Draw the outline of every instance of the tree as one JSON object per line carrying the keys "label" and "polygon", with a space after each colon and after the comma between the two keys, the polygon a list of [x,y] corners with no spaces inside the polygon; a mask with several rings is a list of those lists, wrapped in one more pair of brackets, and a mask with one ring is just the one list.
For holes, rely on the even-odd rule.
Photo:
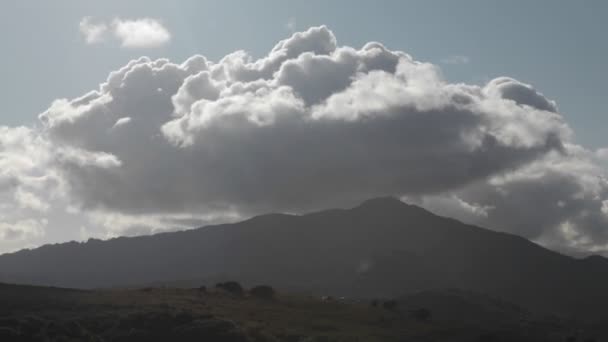
{"label": "tree", "polygon": [[243,288],[238,282],[234,281],[229,281],[225,282],[221,282],[217,284],[216,283],[216,288],[221,289],[236,296],[243,296],[244,292]]}

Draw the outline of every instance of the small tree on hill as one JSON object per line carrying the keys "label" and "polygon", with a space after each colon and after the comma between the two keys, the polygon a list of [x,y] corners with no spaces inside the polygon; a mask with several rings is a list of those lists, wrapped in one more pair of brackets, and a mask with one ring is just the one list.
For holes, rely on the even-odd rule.
{"label": "small tree on hill", "polygon": [[262,299],[271,300],[269,299],[274,299],[276,293],[274,289],[270,286],[266,285],[260,285],[252,288],[249,292],[253,297],[256,297]]}

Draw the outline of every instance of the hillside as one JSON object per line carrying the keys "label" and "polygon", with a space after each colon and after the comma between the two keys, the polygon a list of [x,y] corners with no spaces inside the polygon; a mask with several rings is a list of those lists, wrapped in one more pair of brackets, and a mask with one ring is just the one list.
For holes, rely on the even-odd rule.
{"label": "hillside", "polygon": [[427,211],[391,198],[368,200],[356,208],[329,210],[300,216],[277,214],[259,216],[239,223],[205,227],[186,231],[131,238],[119,238],[107,241],[91,240],[85,243],[74,242],[47,246],[0,256],[0,281],[79,288],[109,287],[171,282],[190,279],[205,280],[236,279],[246,284],[269,283],[283,290],[326,295],[368,298],[393,297],[424,290],[455,288],[486,294],[535,310],[600,320],[608,301],[608,263],[598,257],[579,260],[553,252],[517,236],[492,231],[437,216]]}
{"label": "hillside", "polygon": [[[280,294],[271,299],[256,298],[249,294],[238,296],[213,288],[202,291],[198,289],[152,288],[79,291],[52,288],[0,285],[0,301],[10,307],[0,307],[0,340],[4,342],[71,341],[148,341],[277,342],[303,341],[314,342],[366,342],[453,341],[516,341],[521,342],[534,341],[561,342],[572,336],[579,338],[599,338],[601,331],[549,317],[534,316],[512,305],[499,309],[500,317],[495,315],[491,323],[460,319],[464,315],[477,318],[487,315],[490,310],[496,313],[496,307],[489,308],[486,300],[481,300],[479,295],[449,294],[460,300],[457,306],[453,300],[446,300],[446,293],[425,292],[401,299],[397,307],[386,309],[380,300],[376,306],[367,301],[354,301],[333,299],[325,300],[318,297]],[[412,314],[427,307],[432,308],[430,316],[422,318]],[[451,306],[452,313],[447,314],[439,309],[438,302]]]}

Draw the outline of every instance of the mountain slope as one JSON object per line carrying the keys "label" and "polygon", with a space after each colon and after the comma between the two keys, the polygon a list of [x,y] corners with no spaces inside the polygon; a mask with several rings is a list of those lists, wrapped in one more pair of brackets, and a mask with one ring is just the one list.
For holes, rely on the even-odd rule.
{"label": "mountain slope", "polygon": [[121,286],[195,278],[204,279],[237,279],[246,283],[269,283],[280,288],[341,296],[387,297],[428,289],[457,288],[489,294],[537,310],[597,318],[608,303],[608,265],[597,258],[578,260],[550,251],[517,236],[491,231],[434,215],[423,209],[387,197],[368,201],[353,209],[324,211],[301,216],[274,214],[259,216],[239,223],[206,227],[193,230],[149,236],[53,245],[0,256],[0,280],[32,284],[90,288],[95,287]]}

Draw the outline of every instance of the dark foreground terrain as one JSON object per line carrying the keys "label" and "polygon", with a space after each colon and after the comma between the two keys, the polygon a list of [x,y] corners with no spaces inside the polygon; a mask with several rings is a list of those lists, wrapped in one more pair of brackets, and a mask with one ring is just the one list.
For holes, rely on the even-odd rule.
{"label": "dark foreground terrain", "polygon": [[299,341],[531,341],[599,341],[599,331],[557,318],[535,316],[518,307],[479,295],[455,290],[430,292],[424,292],[395,300],[358,301],[341,298],[323,298],[301,295],[276,295],[272,298],[259,298],[247,292],[240,295],[213,288],[205,291],[198,289],[153,288],[121,290],[91,290],[87,291],[15,285],[0,285],[0,341],[210,341],[214,342]]}

